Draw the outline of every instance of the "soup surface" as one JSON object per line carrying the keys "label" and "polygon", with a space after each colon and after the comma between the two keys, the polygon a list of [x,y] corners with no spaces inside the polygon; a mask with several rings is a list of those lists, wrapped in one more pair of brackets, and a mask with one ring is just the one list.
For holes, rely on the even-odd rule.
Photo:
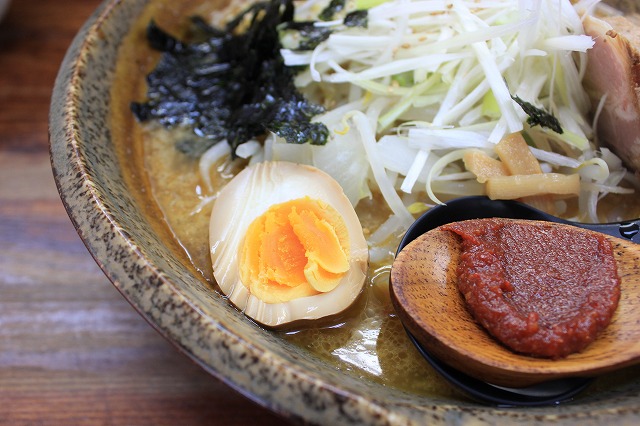
{"label": "soup surface", "polygon": [[[129,166],[127,178],[133,187],[138,188],[150,215],[157,216],[159,224],[166,228],[168,245],[175,246],[176,253],[192,265],[195,272],[216,291],[211,269],[208,234],[209,222],[215,191],[225,185],[245,164],[243,160],[219,162],[211,175],[214,191],[210,191],[200,177],[198,160],[186,156],[175,149],[175,141],[187,136],[184,130],[167,130],[155,124],[141,125],[135,121],[129,107],[131,101],[139,101],[145,98],[145,75],[152,70],[159,57],[158,53],[150,49],[145,37],[145,29],[152,18],[159,26],[178,36],[185,33],[189,15],[201,15],[214,20],[236,13],[236,10],[218,11],[220,3],[215,1],[193,0],[172,1],[158,0],[150,2],[133,31],[122,46],[113,91],[113,117],[114,141],[122,157]],[[391,250],[384,256],[377,256],[378,261],[370,265],[364,294],[338,324],[321,324],[317,327],[278,333],[281,337],[312,352],[316,356],[350,374],[372,380],[407,391],[438,396],[450,396],[455,393],[420,356],[410,342],[393,310],[388,293],[388,277],[393,255]],[[371,198],[362,200],[356,209],[366,236],[371,234],[389,215],[389,211],[378,193]],[[639,212],[638,206],[629,206],[630,217]],[[603,379],[595,390],[610,386]],[[620,205],[612,196],[611,206]],[[389,247],[397,246],[397,241],[391,241]]]}

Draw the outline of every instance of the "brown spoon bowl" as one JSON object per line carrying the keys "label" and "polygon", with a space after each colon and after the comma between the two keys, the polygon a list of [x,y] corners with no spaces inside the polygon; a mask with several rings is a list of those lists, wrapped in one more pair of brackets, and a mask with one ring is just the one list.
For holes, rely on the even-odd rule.
{"label": "brown spoon bowl", "polygon": [[[611,241],[621,281],[621,295],[619,304],[611,322],[585,350],[557,360],[539,358],[518,354],[499,343],[471,316],[458,289],[456,269],[461,249],[460,238],[451,231],[442,230],[438,227],[419,236],[399,252],[391,270],[391,298],[397,313],[410,334],[431,354],[448,365],[470,376],[495,385],[511,387],[524,387],[552,380],[571,377],[593,377],[640,362],[640,245],[624,239],[604,235]],[[554,226],[569,227],[572,232],[595,232],[556,222]]]}

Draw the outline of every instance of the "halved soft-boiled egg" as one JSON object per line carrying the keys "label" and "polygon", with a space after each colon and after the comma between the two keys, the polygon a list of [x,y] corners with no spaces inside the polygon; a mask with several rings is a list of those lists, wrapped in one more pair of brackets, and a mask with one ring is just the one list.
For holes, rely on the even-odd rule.
{"label": "halved soft-boiled egg", "polygon": [[277,161],[257,163],[245,168],[222,189],[215,202],[210,219],[210,248],[215,281],[232,303],[257,322],[268,327],[280,327],[293,322],[314,320],[339,314],[351,306],[363,289],[368,261],[368,249],[358,217],[339,184],[325,172],[312,167],[288,162]]}

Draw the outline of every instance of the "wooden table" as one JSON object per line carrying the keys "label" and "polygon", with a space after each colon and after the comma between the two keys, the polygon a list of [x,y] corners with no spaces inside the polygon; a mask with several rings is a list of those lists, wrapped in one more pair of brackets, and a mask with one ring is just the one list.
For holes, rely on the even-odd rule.
{"label": "wooden table", "polygon": [[59,199],[50,169],[47,134],[49,101],[56,73],[68,45],[79,28],[99,4],[99,0],[14,0],[0,26],[0,424],[58,424],[153,425],[174,424],[191,425],[282,424],[283,420],[242,396],[203,371],[152,329],[113,287],[96,265],[76,233]]}

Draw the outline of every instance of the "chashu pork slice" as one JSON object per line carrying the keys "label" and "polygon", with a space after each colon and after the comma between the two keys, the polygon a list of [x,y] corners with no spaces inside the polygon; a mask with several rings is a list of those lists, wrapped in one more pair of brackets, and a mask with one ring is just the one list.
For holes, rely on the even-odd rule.
{"label": "chashu pork slice", "polygon": [[626,165],[640,175],[640,27],[637,22],[621,16],[609,17],[602,19],[587,16],[584,20],[585,32],[596,40],[594,47],[588,51],[587,68],[584,81],[584,86],[588,92],[595,109],[602,98],[606,95],[605,103],[597,124],[598,137],[601,143],[610,147],[623,161]]}

